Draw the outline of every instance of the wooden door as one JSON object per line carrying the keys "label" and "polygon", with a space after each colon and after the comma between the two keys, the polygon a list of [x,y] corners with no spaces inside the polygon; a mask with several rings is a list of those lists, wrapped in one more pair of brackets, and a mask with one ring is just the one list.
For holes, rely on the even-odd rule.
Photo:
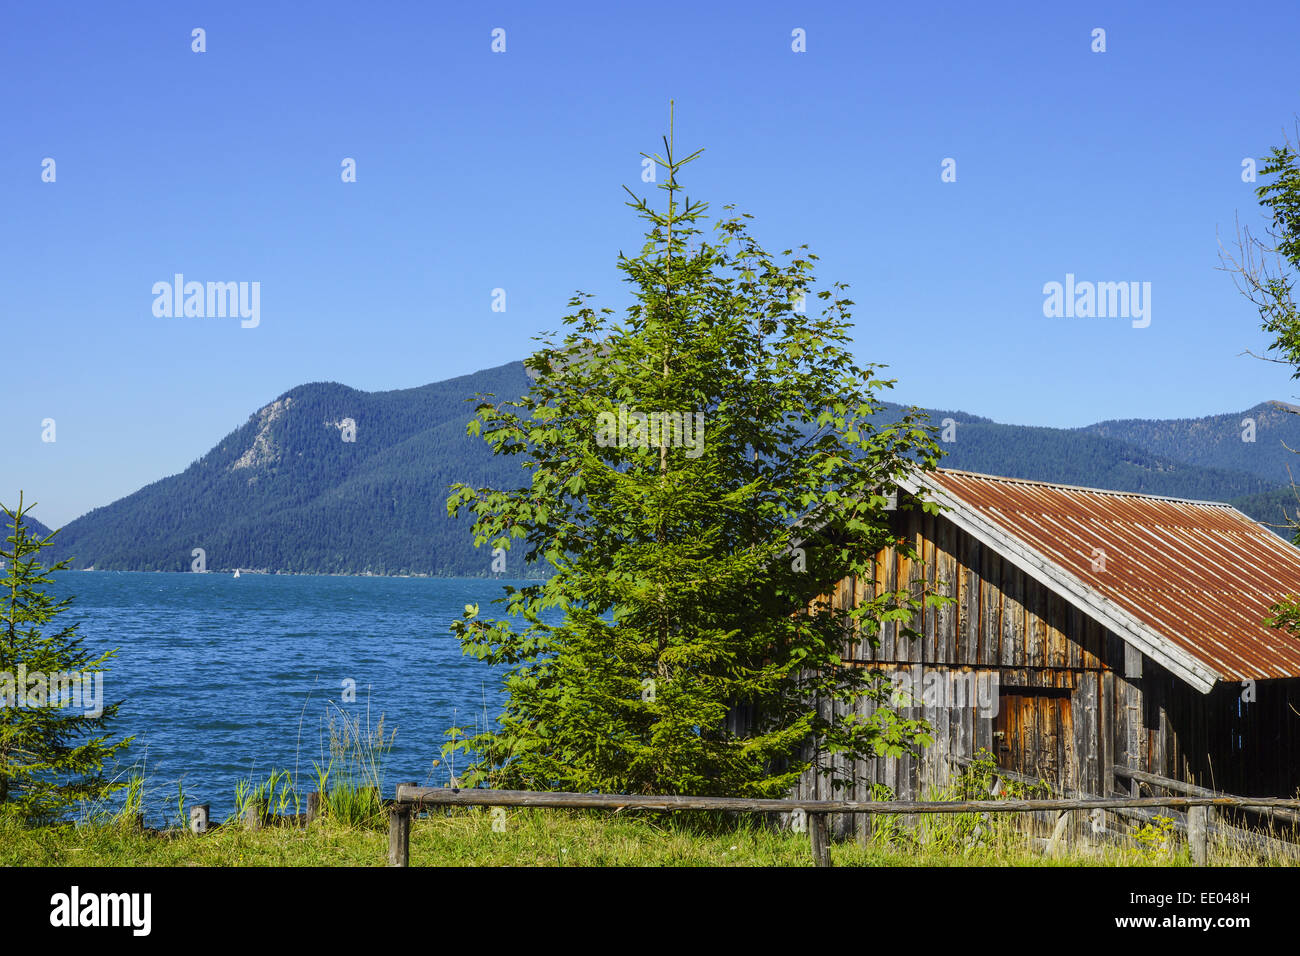
{"label": "wooden door", "polygon": [[1000,688],[998,712],[994,719],[994,747],[998,767],[1048,782],[1057,793],[1064,787],[1073,787],[1071,768],[1072,745],[1071,692],[1069,688],[1043,687],[1004,687]]}

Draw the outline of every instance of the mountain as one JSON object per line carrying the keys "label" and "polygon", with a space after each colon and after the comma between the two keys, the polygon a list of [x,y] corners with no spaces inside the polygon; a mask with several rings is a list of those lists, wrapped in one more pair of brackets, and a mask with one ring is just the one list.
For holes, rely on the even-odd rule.
{"label": "mountain", "polygon": [[[28,514],[23,520],[23,525],[33,537],[43,538],[51,534],[51,529]],[[0,528],[4,529],[0,535],[0,539],[6,538],[9,533],[10,524],[7,516],[0,514]]]}
{"label": "mountain", "polygon": [[[471,520],[446,517],[446,489],[454,481],[509,489],[528,483],[517,458],[494,458],[483,441],[464,434],[477,391],[515,398],[529,388],[529,377],[518,361],[419,388],[367,393],[335,383],[312,383],[292,389],[258,411],[182,473],[160,480],[68,524],[56,539],[58,557],[73,556],[75,568],[191,571],[199,548],[207,570],[246,569],[297,572],[479,576],[489,573],[490,551],[472,548]],[[1244,413],[1192,420],[1106,422],[1077,430],[1006,425],[960,411],[930,411],[935,425],[952,423],[942,465],[987,473],[1170,496],[1233,501],[1260,521],[1278,517],[1283,503],[1296,504],[1277,469],[1286,460],[1272,449],[1280,440],[1300,449],[1300,419],[1266,403]],[[1253,416],[1256,442],[1242,442],[1241,427],[1228,426]],[[881,415],[891,420],[902,408],[890,404]],[[525,568],[508,565],[508,574],[522,574]]]}
{"label": "mountain", "polygon": [[1119,440],[1142,448],[1154,454],[1202,467],[1246,471],[1276,485],[1289,482],[1288,467],[1300,475],[1300,458],[1287,448],[1300,450],[1300,408],[1281,402],[1266,402],[1240,413],[1164,421],[1136,420],[1105,421],[1076,430],[1081,433]]}
{"label": "mountain", "polygon": [[[331,573],[478,575],[488,572],[491,552],[473,549],[469,520],[453,521],[446,516],[447,487],[454,481],[512,487],[522,484],[516,463],[495,461],[484,441],[464,434],[474,406],[465,402],[477,391],[515,397],[527,390],[528,382],[522,363],[510,364],[414,389],[367,393],[334,383],[313,383],[291,389],[257,412],[182,473],[161,480],[69,523],[57,539],[60,556],[76,555],[74,566],[129,570],[191,570],[199,548],[207,570],[247,569]],[[355,423],[354,437],[344,430],[348,419]]]}
{"label": "mountain", "polygon": [[[998,424],[984,420],[957,424],[954,441],[939,443],[946,453],[941,466],[998,475],[1150,494],[1224,501],[1261,494],[1276,488],[1277,484],[1246,470],[1194,465],[1154,451],[1137,443],[1075,430]],[[946,412],[930,412],[934,423],[956,415]]]}
{"label": "mountain", "polygon": [[1270,486],[1265,490],[1237,495],[1213,496],[1227,500],[1248,514],[1290,538],[1289,518],[1300,514],[1300,503],[1291,487],[1292,474],[1300,481],[1300,407],[1284,402],[1270,400],[1243,412],[1177,420],[1122,420],[1102,422],[1077,430],[1082,433],[1118,439],[1159,455],[1170,456],[1192,465],[1249,472],[1264,479]]}
{"label": "mountain", "polygon": [[[51,533],[51,529],[29,515],[24,517],[22,523],[28,534],[34,538],[43,539]],[[10,518],[0,513],[0,542],[3,542],[6,549],[12,547],[12,543],[8,540],[11,534]],[[40,557],[45,564],[53,563],[48,551]],[[0,572],[4,571],[7,566],[7,560],[0,560]]]}

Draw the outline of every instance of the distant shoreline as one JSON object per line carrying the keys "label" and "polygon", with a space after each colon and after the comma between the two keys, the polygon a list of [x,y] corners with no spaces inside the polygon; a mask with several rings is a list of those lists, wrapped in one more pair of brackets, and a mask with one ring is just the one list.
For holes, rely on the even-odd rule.
{"label": "distant shoreline", "polygon": [[[513,577],[505,575],[480,575],[412,573],[340,572],[306,571],[273,571],[238,568],[241,576],[359,577],[364,578],[422,578],[442,580],[507,581],[546,581],[552,576],[535,576]],[[133,574],[160,574],[227,577],[233,577],[235,569],[218,569],[201,572],[189,571],[171,571],[159,569],[139,570],[113,569],[68,568],[58,573]]]}

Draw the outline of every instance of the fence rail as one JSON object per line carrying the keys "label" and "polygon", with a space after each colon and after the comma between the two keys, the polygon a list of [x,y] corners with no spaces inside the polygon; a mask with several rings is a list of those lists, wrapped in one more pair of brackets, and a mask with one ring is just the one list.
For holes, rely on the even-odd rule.
{"label": "fence rail", "polygon": [[631,795],[421,787],[411,783],[398,784],[394,801],[390,806],[389,865],[402,867],[409,866],[409,838],[412,813],[430,807],[465,806],[499,806],[574,809],[677,811],[724,811],[758,813],[790,813],[801,810],[806,817],[814,862],[818,866],[830,866],[830,844],[826,818],[831,813],[857,814],[988,813],[1059,811],[1063,815],[1073,811],[1108,810],[1131,808],[1167,808],[1188,810],[1188,835],[1194,861],[1203,864],[1208,857],[1209,812],[1210,808],[1255,807],[1300,810],[1300,800],[1291,798],[1258,798],[1231,796],[1208,796],[941,801],[889,801],[805,800],[653,795]]}
{"label": "fence rail", "polygon": [[[1234,796],[1220,791],[1198,786],[1174,779],[1130,768],[1116,766],[1112,768],[1116,777],[1128,780],[1133,787],[1132,791],[1135,796],[1138,791],[1137,785],[1145,784],[1149,787],[1157,787],[1192,796]],[[1300,814],[1277,808],[1261,810],[1251,807],[1247,811],[1286,821],[1291,823],[1300,824]]]}

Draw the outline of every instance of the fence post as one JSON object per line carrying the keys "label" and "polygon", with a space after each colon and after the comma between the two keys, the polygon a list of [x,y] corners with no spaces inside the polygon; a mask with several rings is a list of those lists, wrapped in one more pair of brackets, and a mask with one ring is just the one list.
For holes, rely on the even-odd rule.
{"label": "fence post", "polygon": [[411,812],[410,804],[394,803],[389,808],[389,836],[388,865],[394,867],[409,867],[409,843]]}
{"label": "fence post", "polygon": [[251,799],[246,806],[244,814],[244,822],[246,827],[251,830],[258,830],[262,827],[264,809],[261,801],[256,799]]}
{"label": "fence post", "polygon": [[1187,812],[1188,839],[1192,860],[1195,865],[1202,866],[1206,865],[1208,861],[1208,806],[1190,806]]}
{"label": "fence post", "polygon": [[1106,832],[1106,824],[1105,811],[1099,808],[1093,810],[1089,815],[1088,834],[1087,841],[1090,846],[1097,846],[1102,843]]}
{"label": "fence post", "polygon": [[832,866],[830,854],[827,814],[819,812],[807,814],[811,846],[815,867],[828,867]]}
{"label": "fence post", "polygon": [[322,794],[319,792],[312,792],[307,795],[306,814],[306,825],[309,826],[317,820],[321,816]]}
{"label": "fence post", "polygon": [[416,787],[416,782],[399,782],[394,788],[394,800],[389,806],[389,840],[388,865],[395,867],[409,867],[410,850],[409,844],[411,821],[414,809],[413,804],[401,802],[399,795],[403,786]]}
{"label": "fence post", "polygon": [[1060,844],[1071,821],[1071,811],[1061,809],[1058,814],[1056,822],[1046,848],[1046,855],[1053,857],[1057,856],[1061,851]]}
{"label": "fence post", "polygon": [[209,827],[210,809],[210,805],[206,804],[192,806],[190,809],[189,818],[189,823],[190,831],[194,834],[202,834],[207,832]]}

